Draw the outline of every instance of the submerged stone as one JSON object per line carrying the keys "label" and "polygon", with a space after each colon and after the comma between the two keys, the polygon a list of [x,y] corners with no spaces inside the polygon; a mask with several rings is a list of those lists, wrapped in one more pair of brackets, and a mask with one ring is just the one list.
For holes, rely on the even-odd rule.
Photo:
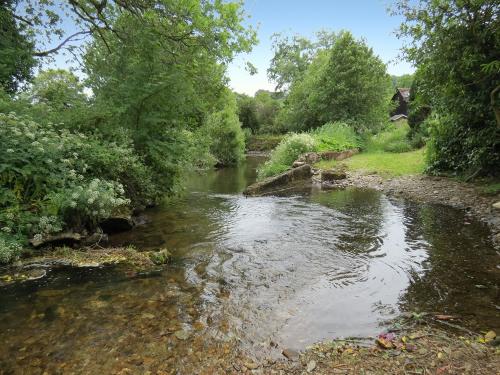
{"label": "submerged stone", "polygon": [[284,349],[282,352],[283,356],[284,356],[289,360],[293,361],[298,359],[299,357],[299,353],[296,351],[292,349]]}
{"label": "submerged stone", "polygon": [[174,334],[177,339],[182,340],[187,340],[190,336],[190,332],[189,332],[185,330],[179,330],[174,333]]}

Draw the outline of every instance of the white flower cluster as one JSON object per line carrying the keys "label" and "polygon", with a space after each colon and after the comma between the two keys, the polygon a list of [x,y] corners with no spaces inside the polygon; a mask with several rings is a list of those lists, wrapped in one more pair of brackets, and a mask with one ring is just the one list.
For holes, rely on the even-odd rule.
{"label": "white flower cluster", "polygon": [[59,225],[58,218],[55,216],[41,216],[38,223],[38,231],[39,233],[48,234],[54,233],[59,231],[63,228]]}
{"label": "white flower cluster", "polygon": [[8,241],[0,236],[0,263],[7,263],[14,260],[18,258],[22,250],[22,246],[18,243],[12,241]]}
{"label": "white flower cluster", "polygon": [[113,183],[96,178],[90,182],[86,188],[80,185],[75,187],[72,192],[67,195],[69,199],[67,204],[70,208],[75,209],[97,219],[108,217],[116,208],[129,204],[130,200],[123,198],[124,190],[122,184]]}

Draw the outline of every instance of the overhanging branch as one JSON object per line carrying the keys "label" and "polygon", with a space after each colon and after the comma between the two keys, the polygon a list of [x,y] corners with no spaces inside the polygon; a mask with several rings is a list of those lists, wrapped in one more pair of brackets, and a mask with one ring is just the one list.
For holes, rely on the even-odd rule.
{"label": "overhanging branch", "polygon": [[89,31],[81,31],[73,34],[69,36],[58,45],[55,47],[51,49],[44,51],[39,51],[34,53],[33,55],[37,57],[45,57],[59,50],[65,45],[69,42],[75,37],[79,35],[86,35],[91,33],[90,29]]}

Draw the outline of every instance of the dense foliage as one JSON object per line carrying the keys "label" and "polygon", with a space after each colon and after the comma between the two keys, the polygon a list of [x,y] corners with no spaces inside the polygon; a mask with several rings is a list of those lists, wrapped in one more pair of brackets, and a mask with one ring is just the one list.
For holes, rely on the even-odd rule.
{"label": "dense foliage", "polygon": [[414,74],[405,74],[400,76],[391,75],[391,77],[392,85],[394,89],[399,88],[411,88],[414,80]]}
{"label": "dense foliage", "polygon": [[314,138],[310,135],[306,133],[297,134],[295,133],[291,133],[286,136],[272,152],[268,161],[265,162],[258,170],[258,178],[260,179],[278,174],[289,169],[295,160],[302,154],[316,150],[316,144]]}
{"label": "dense foliage", "polygon": [[364,41],[356,40],[349,31],[338,34],[330,49],[320,50],[308,67],[302,79],[295,81],[292,85],[283,110],[280,114],[280,120],[288,130],[306,130],[316,128],[328,122],[335,121],[347,121],[356,126],[358,131],[378,128],[386,121],[388,110],[388,100],[390,96],[390,79],[386,72],[386,67],[367,45]]}
{"label": "dense foliage", "polygon": [[[449,171],[474,175],[500,172],[500,106],[499,102],[500,90],[500,20],[498,16],[500,9],[498,1],[490,0],[467,1],[449,0],[439,2],[427,0],[418,3],[399,1],[396,11],[406,17],[406,21],[401,25],[400,34],[412,41],[405,49],[406,57],[418,67],[418,94],[423,93],[426,98],[420,102],[431,107],[434,115],[430,132],[428,159],[430,171]],[[422,119],[411,119],[412,124]]]}
{"label": "dense foliage", "polygon": [[294,82],[302,79],[310,64],[320,51],[331,48],[336,38],[336,34],[324,30],[316,33],[315,40],[310,40],[304,37],[297,35],[292,37],[282,34],[274,34],[272,37],[272,47],[274,54],[267,72],[270,80],[276,82],[276,91],[287,91]]}
{"label": "dense foliage", "polygon": [[[185,168],[232,164],[241,160],[245,146],[235,98],[226,86],[226,67],[236,53],[249,50],[255,41],[255,32],[242,26],[243,15],[240,3],[187,0],[180,2],[165,0],[146,2],[123,1],[98,3],[77,0],[66,5],[48,1],[7,8],[14,27],[11,33],[17,46],[32,60],[48,56],[62,48],[70,48],[72,36],[64,40],[63,22],[74,20],[78,35],[88,38],[83,47],[69,50],[78,57],[85,75],[84,81],[66,70],[44,70],[31,80],[31,64],[19,74],[17,59],[2,59],[1,71],[4,90],[0,90],[0,210],[0,262],[8,262],[18,257],[28,238],[42,238],[66,229],[90,233],[104,218],[157,202],[166,195],[176,193]],[[34,46],[42,39],[51,41],[54,35],[61,37],[62,42],[53,48],[35,51]],[[25,91],[17,90],[22,82],[27,83]],[[60,18],[65,7],[70,18]]]}
{"label": "dense foliage", "polygon": [[407,123],[397,124],[397,125],[390,123],[382,130],[376,134],[367,136],[364,142],[363,149],[368,152],[388,152],[399,153],[411,151],[414,147],[410,141],[408,135],[410,129]]}
{"label": "dense foliage", "polygon": [[20,84],[32,77],[32,69],[35,65],[36,61],[32,55],[33,51],[33,44],[23,31],[23,25],[19,25],[15,20],[13,10],[17,2],[13,0],[4,0],[0,8],[0,88],[11,94],[16,92]]}
{"label": "dense foliage", "polygon": [[281,93],[274,93],[264,90],[260,90],[255,93],[254,98],[243,94],[237,94],[238,110],[239,118],[243,128],[250,130],[252,134],[261,133],[266,134],[283,132],[276,120],[278,114],[281,108],[283,102]]}
{"label": "dense foliage", "polygon": [[[57,232],[69,227],[80,230],[89,229],[121,207],[131,202],[124,195],[132,196],[149,180],[148,175],[129,148],[112,143],[104,144],[97,139],[78,133],[72,133],[49,123],[41,125],[28,118],[20,118],[13,114],[0,114],[0,143],[6,152],[0,153],[0,218],[2,240],[6,243],[26,244],[27,236],[38,238]],[[11,260],[19,254],[11,250],[19,247],[0,247],[0,260]],[[106,155],[112,155],[114,160],[107,159]]]}

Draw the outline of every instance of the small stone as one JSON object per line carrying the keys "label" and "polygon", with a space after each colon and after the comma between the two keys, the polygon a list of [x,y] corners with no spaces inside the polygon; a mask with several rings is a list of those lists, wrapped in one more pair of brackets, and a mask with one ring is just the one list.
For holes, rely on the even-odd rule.
{"label": "small stone", "polygon": [[311,373],[316,367],[317,366],[316,362],[317,361],[311,360],[307,365],[306,369],[308,373]]}
{"label": "small stone", "polygon": [[492,207],[495,209],[500,210],[500,201],[497,202],[492,204]]}
{"label": "small stone", "polygon": [[346,174],[344,171],[338,170],[322,170],[321,173],[321,181],[323,182],[327,182],[332,181],[341,180],[346,178]]}
{"label": "small stone", "polygon": [[243,364],[245,367],[251,370],[257,369],[259,366],[259,365],[251,361],[245,361]]}
{"label": "small stone", "polygon": [[186,340],[190,337],[190,333],[188,331],[184,330],[179,330],[174,333],[174,334],[177,339],[182,340]]}
{"label": "small stone", "polygon": [[283,355],[289,360],[293,361],[297,359],[298,359],[299,355],[300,354],[296,351],[292,349],[284,349],[282,352]]}

